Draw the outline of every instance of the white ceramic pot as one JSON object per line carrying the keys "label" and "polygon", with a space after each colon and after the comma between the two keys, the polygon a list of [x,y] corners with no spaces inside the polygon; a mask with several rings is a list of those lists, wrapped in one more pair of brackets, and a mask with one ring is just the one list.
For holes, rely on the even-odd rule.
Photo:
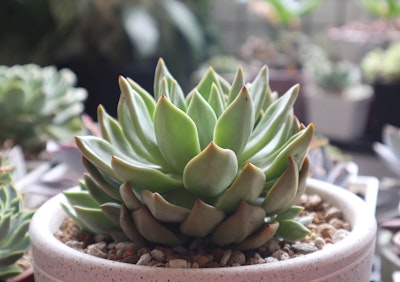
{"label": "white ceramic pot", "polygon": [[307,120],[312,121],[315,125],[316,133],[321,134],[335,141],[344,142],[348,142],[355,141],[361,137],[365,133],[369,111],[373,95],[373,89],[368,85],[360,85],[347,90],[341,94],[329,93],[324,93],[324,90],[314,86],[308,86],[305,97]]}
{"label": "white ceramic pot", "polygon": [[121,263],[90,256],[70,248],[58,241],[53,234],[59,227],[66,215],[59,204],[65,200],[63,196],[59,195],[51,199],[36,211],[31,223],[30,232],[35,278],[35,282],[52,281],[99,281],[205,281],[209,282],[216,281],[294,281],[298,282],[305,281],[346,282],[369,281],[375,248],[376,230],[376,222],[373,214],[363,200],[352,193],[341,188],[325,182],[309,179],[308,184],[308,192],[317,193],[324,199],[343,210],[345,219],[352,224],[353,229],[349,236],[332,247],[305,256],[267,264],[211,269],[182,269],[158,268]]}

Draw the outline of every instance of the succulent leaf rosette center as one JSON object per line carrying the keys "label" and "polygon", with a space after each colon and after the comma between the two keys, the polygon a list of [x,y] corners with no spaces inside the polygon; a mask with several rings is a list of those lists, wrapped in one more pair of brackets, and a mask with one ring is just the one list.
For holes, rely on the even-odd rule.
{"label": "succulent leaf rosette center", "polygon": [[308,168],[307,150],[313,135],[314,127],[302,125],[292,111],[300,87],[296,85],[278,98],[272,94],[268,82],[268,67],[263,67],[250,85],[245,83],[243,70],[239,66],[232,85],[210,68],[195,88],[186,95],[166,67],[161,58],[156,66],[153,96],[129,78],[119,77],[121,94],[118,106],[118,119],[111,117],[102,106],[98,106],[98,120],[102,136],[76,136],[76,143],[83,156],[83,162],[87,172],[80,183],[80,191],[64,192],[69,202],[63,207],[83,228],[119,240],[129,240],[140,246],[147,242],[170,245],[182,245],[191,238],[202,238],[211,244],[223,246],[232,245],[242,250],[254,249],[262,245],[277,234],[287,240],[298,240],[307,235],[306,220],[296,220],[302,208],[295,205],[301,195],[305,191]]}

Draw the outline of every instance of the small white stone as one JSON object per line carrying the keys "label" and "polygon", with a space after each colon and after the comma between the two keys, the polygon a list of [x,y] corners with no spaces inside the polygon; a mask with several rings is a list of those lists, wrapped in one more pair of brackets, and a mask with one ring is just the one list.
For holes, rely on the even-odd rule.
{"label": "small white stone", "polygon": [[188,262],[186,260],[182,259],[173,259],[169,261],[169,267],[172,268],[188,268]]}
{"label": "small white stone", "polygon": [[225,251],[220,261],[220,264],[223,266],[227,266],[229,260],[230,260],[232,253],[232,251],[230,250],[226,250],[228,251]]}
{"label": "small white stone", "polygon": [[146,253],[142,255],[141,255],[137,263],[135,264],[140,265],[148,265],[152,258],[150,254],[151,253]]}
{"label": "small white stone", "polygon": [[342,229],[340,229],[333,235],[332,239],[334,243],[336,243],[342,240],[348,236],[350,232],[346,230]]}
{"label": "small white stone", "polygon": [[161,250],[157,249],[153,249],[151,252],[151,255],[153,259],[159,262],[160,262],[164,261],[165,257],[165,255]]}
{"label": "small white stone", "polygon": [[319,249],[323,249],[326,243],[325,242],[323,238],[319,237],[317,237],[316,239],[315,237],[314,245]]}
{"label": "small white stone", "polygon": [[97,244],[89,245],[87,248],[86,253],[90,255],[102,258],[106,258],[107,256],[106,252],[105,251],[106,247],[106,243],[102,244],[103,243],[95,243]]}

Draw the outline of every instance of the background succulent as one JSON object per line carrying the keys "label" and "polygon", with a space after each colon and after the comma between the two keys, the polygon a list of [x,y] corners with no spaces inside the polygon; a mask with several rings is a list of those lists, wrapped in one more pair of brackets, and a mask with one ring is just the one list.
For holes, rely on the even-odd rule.
{"label": "background succulent", "polygon": [[84,108],[83,102],[86,98],[87,94],[85,90],[81,88],[75,88],[76,78],[75,74],[67,69],[57,70],[54,66],[42,67],[32,64],[27,65],[17,65],[10,67],[0,65],[0,142],[3,143],[7,140],[11,140],[15,144],[21,145],[26,152],[34,152],[42,148],[44,142],[50,139],[59,140],[73,140],[73,136],[79,132],[83,128],[80,116]]}
{"label": "background succulent", "polygon": [[98,106],[98,119],[103,137],[81,136],[76,138],[76,143],[83,156],[83,162],[87,172],[80,183],[81,191],[65,192],[70,205],[64,206],[68,213],[83,227],[94,232],[120,240],[129,239],[139,246],[147,242],[175,245],[184,244],[188,238],[199,237],[218,245],[235,245],[240,249],[251,249],[262,245],[277,233],[289,240],[296,240],[305,236],[308,232],[302,221],[293,219],[303,210],[294,204],[305,190],[308,167],[307,150],[314,131],[313,124],[306,127],[299,122],[293,113],[293,107],[299,88],[298,84],[274,101],[268,82],[268,69],[264,66],[252,83],[245,86],[243,70],[240,66],[231,85],[210,68],[196,87],[186,96],[160,58],[155,73],[154,98],[134,81],[119,77],[121,95],[118,108],[118,120],[111,117],[102,106]]}
{"label": "background succulent", "polygon": [[33,214],[33,211],[27,211],[23,209],[23,199],[22,197],[13,186],[11,174],[12,168],[11,166],[3,165],[0,157],[0,281],[2,281],[9,277],[15,276],[21,272],[21,269],[15,264],[17,260],[23,256],[29,246],[29,237],[27,233],[29,226],[30,220]]}

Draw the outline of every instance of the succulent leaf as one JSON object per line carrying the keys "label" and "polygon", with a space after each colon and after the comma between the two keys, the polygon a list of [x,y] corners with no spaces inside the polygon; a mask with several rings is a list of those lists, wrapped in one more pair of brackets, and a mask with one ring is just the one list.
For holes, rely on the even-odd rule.
{"label": "succulent leaf", "polygon": [[[156,68],[155,72],[154,87],[154,93],[155,101],[158,101],[163,95],[168,96],[171,100],[173,104],[182,110],[186,110],[186,104],[183,91],[180,86],[176,81],[167,68],[163,59],[159,59]],[[162,86],[164,78],[167,85]]]}
{"label": "succulent leaf", "polygon": [[277,234],[286,240],[291,241],[296,241],[300,240],[310,233],[310,231],[302,224],[295,220],[291,219],[289,220],[283,220],[279,221],[279,227],[277,231]]}
{"label": "succulent leaf", "polygon": [[[214,244],[221,245],[225,245],[235,243],[240,243],[245,239],[251,234],[262,226],[266,215],[264,210],[259,206],[250,205],[242,201],[239,204],[237,209],[234,214],[229,217],[216,227],[216,228],[212,234],[212,240]],[[240,226],[240,229],[237,228]]]}
{"label": "succulent leaf", "polygon": [[[135,125],[131,122],[133,117],[131,117],[127,103],[125,102],[125,98],[121,96],[118,105],[118,119],[122,129],[126,138],[129,142],[133,150],[135,151],[136,155],[140,156],[140,160],[146,160],[147,163],[157,163],[154,157],[140,140],[139,136],[136,132]],[[160,163],[160,165],[167,165],[164,163]]]}
{"label": "succulent leaf", "polygon": [[219,90],[223,93],[224,93],[222,88],[221,85],[220,80],[218,76],[212,67],[210,67],[207,71],[206,73],[198,84],[196,88],[199,93],[208,101],[210,97],[210,91],[212,88],[213,83],[217,88]]}
{"label": "succulent leaf", "polygon": [[183,181],[185,188],[194,194],[205,197],[213,197],[218,195],[226,189],[232,182],[236,176],[238,168],[236,157],[233,151],[229,149],[224,149],[211,142],[205,149],[187,163],[183,173]]}
{"label": "succulent leaf", "polygon": [[255,119],[258,119],[264,109],[264,105],[270,91],[268,81],[268,69],[266,66],[262,67],[258,74],[252,83],[250,87],[250,89],[255,107]]}
{"label": "succulent leaf", "polygon": [[290,157],[288,157],[288,166],[284,173],[283,173],[268,192],[262,205],[267,215],[275,214],[283,212],[292,206],[292,202],[296,195],[298,190],[299,174],[298,167],[295,161]]}
{"label": "succulent leaf", "polygon": [[85,185],[85,189],[90,192],[95,201],[102,202],[107,201],[103,198],[111,198],[119,201],[121,198],[118,192],[119,187],[117,182],[111,177],[99,171],[96,166],[91,163],[85,158],[83,156],[82,161],[84,167],[88,172],[83,176]]}
{"label": "succulent leaf", "polygon": [[134,164],[126,161],[117,157],[113,157],[111,162],[113,169],[120,179],[121,179],[125,182],[129,182],[136,191],[140,191],[144,189],[151,189],[152,192],[166,192],[174,189],[182,185],[182,180],[179,175],[171,174],[166,174],[159,170],[155,168],[147,167]]}
{"label": "succulent leaf", "polygon": [[127,207],[124,205],[121,206],[120,217],[120,224],[121,228],[129,239],[129,240],[135,244],[135,246],[140,247],[144,245],[145,241],[135,226],[135,225],[131,216],[131,214]]}
{"label": "succulent leaf", "polygon": [[153,157],[158,160],[162,159],[157,144],[155,133],[153,127],[153,121],[147,108],[145,103],[139,94],[133,89],[130,86],[126,79],[122,77],[119,78],[119,83],[121,90],[121,94],[125,99],[121,102],[125,102],[129,110],[131,122],[139,139],[144,146]]}
{"label": "succulent leaf", "polygon": [[147,207],[150,211],[153,216],[158,220],[166,222],[182,222],[188,215],[190,211],[188,209],[174,205],[165,200],[159,193],[153,193],[148,190],[142,190],[142,198],[143,202]]}
{"label": "succulent leaf", "polygon": [[257,200],[263,190],[265,183],[266,177],[262,170],[258,168],[250,163],[248,163],[243,169],[239,175],[232,184],[221,197],[218,201],[215,206],[220,209],[227,213],[230,213],[234,211],[241,200],[245,201],[252,204]]}
{"label": "succulent leaf", "polygon": [[292,219],[298,216],[304,209],[304,207],[300,206],[296,206],[294,205],[290,207],[290,208],[283,212],[278,215],[275,219],[275,221],[285,220],[290,219]]}
{"label": "succulent leaf", "polygon": [[213,140],[213,130],[217,121],[217,117],[214,111],[204,98],[199,94],[196,89],[193,93],[192,97],[188,106],[187,113],[189,117],[193,120],[197,128],[200,145],[200,148],[203,149]]}
{"label": "succulent leaf", "polygon": [[122,200],[128,209],[132,211],[135,210],[139,209],[142,205],[142,204],[139,200],[134,193],[132,188],[130,184],[128,182],[124,182],[120,187],[120,192]]}
{"label": "succulent leaf", "polygon": [[240,155],[247,143],[252,131],[254,124],[254,107],[251,96],[246,87],[243,87],[241,91],[234,101],[226,108],[224,112],[217,121],[214,131],[214,142],[219,146],[225,148],[230,149],[236,153],[236,155]]}
{"label": "succulent leaf", "polygon": [[225,108],[225,104],[224,95],[218,87],[214,84],[212,84],[210,92],[210,95],[208,100],[208,104],[210,105],[214,112],[217,117],[220,117],[223,112],[224,112]]}
{"label": "succulent leaf", "polygon": [[114,226],[119,227],[120,223],[120,215],[121,205],[116,203],[106,203],[101,205],[100,206],[101,210],[103,213],[110,221]]}
{"label": "succulent leaf", "polygon": [[239,66],[235,75],[232,85],[229,90],[228,94],[227,103],[228,105],[234,101],[239,94],[242,89],[245,85],[245,79],[243,69],[241,66]]}
{"label": "succulent leaf", "polygon": [[69,203],[73,205],[82,205],[87,207],[94,208],[98,207],[98,203],[94,201],[94,200],[91,196],[88,191],[64,191],[63,193],[68,200]]}
{"label": "succulent leaf", "polygon": [[155,102],[152,96],[142,87],[137,83],[131,79],[129,78],[127,78],[127,80],[129,84],[140,96],[143,100],[143,101],[146,106],[148,112],[151,118],[153,116],[155,107]]}
{"label": "succulent leaf", "polygon": [[164,244],[177,246],[183,244],[184,240],[177,236],[167,228],[154,218],[149,210],[145,205],[142,208],[132,213],[132,216],[134,223],[141,235],[151,242],[155,242]]}
{"label": "succulent leaf", "polygon": [[[225,213],[217,208],[207,204],[202,201],[198,199],[195,202],[192,209],[189,214],[180,226],[180,229],[183,234],[193,237],[204,237],[210,233],[225,217]],[[207,221],[203,220],[207,217]]]}
{"label": "succulent leaf", "polygon": [[274,223],[265,225],[261,230],[251,235],[244,240],[239,244],[238,244],[236,248],[243,251],[253,250],[262,246],[267,242],[274,237],[277,231],[279,226],[279,225],[278,221]]}
{"label": "succulent leaf", "polygon": [[154,117],[154,127],[159,147],[164,157],[177,173],[182,173],[186,163],[200,152],[200,146],[196,126],[195,124],[186,113],[176,107],[164,96],[162,96],[156,106]]}
{"label": "succulent leaf", "polygon": [[109,238],[109,232],[117,227],[115,226],[102,211],[100,208],[90,208],[79,206],[73,206],[74,212],[75,210],[76,215],[84,225],[87,230],[91,230],[96,233],[104,236]]}
{"label": "succulent leaf", "polygon": [[298,92],[298,87],[293,87],[277,100],[269,107],[267,109],[265,113],[250,137],[250,139],[245,148],[243,152],[239,157],[239,163],[241,163],[245,160],[250,158],[267,145],[274,136],[281,126],[286,120],[291,113],[290,109],[292,108],[297,96]]}
{"label": "succulent leaf", "polygon": [[[121,127],[117,121],[108,114],[102,106],[99,106],[97,111],[98,121],[100,128],[102,137],[115,147],[120,151],[125,154],[130,155],[135,153],[131,148],[129,143],[126,139],[124,135]],[[137,159],[138,157],[136,154],[135,156]]]}

